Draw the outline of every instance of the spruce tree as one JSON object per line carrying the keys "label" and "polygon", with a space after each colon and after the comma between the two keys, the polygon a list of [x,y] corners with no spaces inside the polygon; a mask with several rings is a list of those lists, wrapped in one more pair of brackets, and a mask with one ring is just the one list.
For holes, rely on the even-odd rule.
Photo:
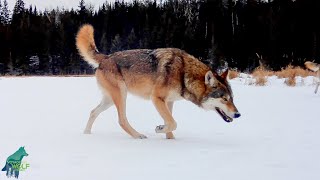
{"label": "spruce tree", "polygon": [[83,23],[87,21],[88,15],[88,10],[86,9],[85,2],[84,0],[80,0],[79,4],[78,8],[79,6],[79,10],[78,11],[79,15],[80,23]]}
{"label": "spruce tree", "polygon": [[115,52],[123,50],[122,49],[122,47],[123,43],[121,38],[119,34],[117,34],[112,41],[111,52]]}
{"label": "spruce tree", "polygon": [[23,1],[24,0],[17,0],[15,6],[14,7],[13,14],[19,14],[23,12],[24,12],[24,8],[25,4]]}
{"label": "spruce tree", "polygon": [[2,13],[3,21],[4,25],[8,25],[10,22],[10,10],[8,9],[8,5],[7,0],[4,0],[3,3],[2,9]]}
{"label": "spruce tree", "polygon": [[108,47],[107,34],[104,32],[100,41],[100,47],[99,51],[101,51],[103,53],[107,54]]}
{"label": "spruce tree", "polygon": [[133,28],[128,36],[127,41],[127,49],[136,49],[137,47],[137,37],[136,37],[134,29]]}
{"label": "spruce tree", "polygon": [[0,1],[0,25],[2,25],[4,20],[2,19],[4,19],[3,16],[2,8],[2,4],[1,0]]}

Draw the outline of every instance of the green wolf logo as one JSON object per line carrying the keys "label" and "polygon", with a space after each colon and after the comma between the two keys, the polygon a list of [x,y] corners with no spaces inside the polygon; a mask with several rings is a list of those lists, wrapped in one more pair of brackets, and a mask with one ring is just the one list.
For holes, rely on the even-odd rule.
{"label": "green wolf logo", "polygon": [[18,178],[19,176],[19,172],[21,169],[21,162],[24,156],[28,156],[27,152],[26,152],[24,147],[20,147],[16,152],[7,158],[5,166],[2,170],[2,171],[6,171],[6,176],[9,178],[13,177]]}

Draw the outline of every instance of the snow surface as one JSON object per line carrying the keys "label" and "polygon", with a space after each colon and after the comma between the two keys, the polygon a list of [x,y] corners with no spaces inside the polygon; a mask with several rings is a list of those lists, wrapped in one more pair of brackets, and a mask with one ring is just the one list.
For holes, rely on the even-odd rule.
{"label": "snow surface", "polygon": [[[176,140],[166,140],[163,134],[158,134],[154,132],[155,127],[163,122],[150,101],[146,101],[132,96],[128,97],[127,113],[132,126],[142,133],[148,136],[148,139],[138,140],[130,138],[118,125],[116,112],[114,107],[101,114],[94,125],[91,135],[82,134],[90,112],[100,101],[100,92],[93,77],[68,78],[31,77],[27,78],[0,78],[0,169],[4,166],[6,158],[17,150],[20,146],[24,146],[29,156],[24,158],[32,167],[21,173],[19,179],[28,180],[129,180],[180,180],[252,180],[299,180],[303,179],[314,180],[320,180],[320,120],[319,116],[320,94],[313,94],[314,88],[313,84],[291,88],[279,83],[274,79],[272,85],[264,87],[248,86],[239,78],[231,81],[235,97],[235,103],[243,116],[229,124],[224,122],[215,112],[207,112],[186,101],[178,101],[174,107],[174,116],[178,124],[178,128],[175,132]],[[0,179],[7,179],[4,172],[0,172]]]}

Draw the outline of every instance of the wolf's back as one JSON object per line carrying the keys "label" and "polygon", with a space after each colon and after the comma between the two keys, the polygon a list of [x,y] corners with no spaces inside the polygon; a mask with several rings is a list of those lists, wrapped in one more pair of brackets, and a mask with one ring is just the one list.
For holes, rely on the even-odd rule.
{"label": "wolf's back", "polygon": [[78,50],[80,54],[83,58],[86,61],[92,66],[96,68],[97,67],[99,66],[99,58],[97,58],[98,51],[97,50],[94,39],[94,29],[91,25],[87,24],[85,25],[83,25],[78,32],[76,38],[76,45]]}

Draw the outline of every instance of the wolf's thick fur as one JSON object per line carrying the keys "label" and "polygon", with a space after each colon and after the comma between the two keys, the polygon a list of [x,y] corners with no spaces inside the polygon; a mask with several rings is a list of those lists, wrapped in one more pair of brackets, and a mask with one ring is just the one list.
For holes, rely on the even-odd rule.
{"label": "wolf's thick fur", "polygon": [[103,98],[100,104],[92,111],[84,133],[91,133],[92,126],[97,116],[106,109],[113,105],[117,108],[120,126],[129,134],[135,138],[147,138],[144,135],[139,133],[129,125],[126,115],[126,97],[128,92],[147,99],[151,99],[160,115],[164,120],[164,124],[156,127],[156,133],[165,133],[168,139],[174,138],[172,132],[176,129],[177,125],[172,115],[173,102],[180,99],[186,99],[203,108],[217,111],[224,119],[229,121],[240,116],[233,102],[233,97],[231,89],[227,81],[228,70],[220,76],[210,70],[210,68],[194,57],[179,49],[171,48],[155,49],[157,50],[144,49],[130,50],[118,52],[108,55],[100,54],[97,50],[94,40],[93,29],[91,25],[85,25],[80,28],[76,38],[76,44],[80,53],[87,62],[97,68],[95,73],[97,81],[103,92]]}
{"label": "wolf's thick fur", "polygon": [[[315,63],[308,61],[306,62],[305,63],[306,68],[307,68],[312,71],[316,72],[318,74],[316,75],[320,80],[320,64]],[[320,81],[319,80],[316,86],[316,88],[314,92],[317,93],[318,89],[320,85]]]}

